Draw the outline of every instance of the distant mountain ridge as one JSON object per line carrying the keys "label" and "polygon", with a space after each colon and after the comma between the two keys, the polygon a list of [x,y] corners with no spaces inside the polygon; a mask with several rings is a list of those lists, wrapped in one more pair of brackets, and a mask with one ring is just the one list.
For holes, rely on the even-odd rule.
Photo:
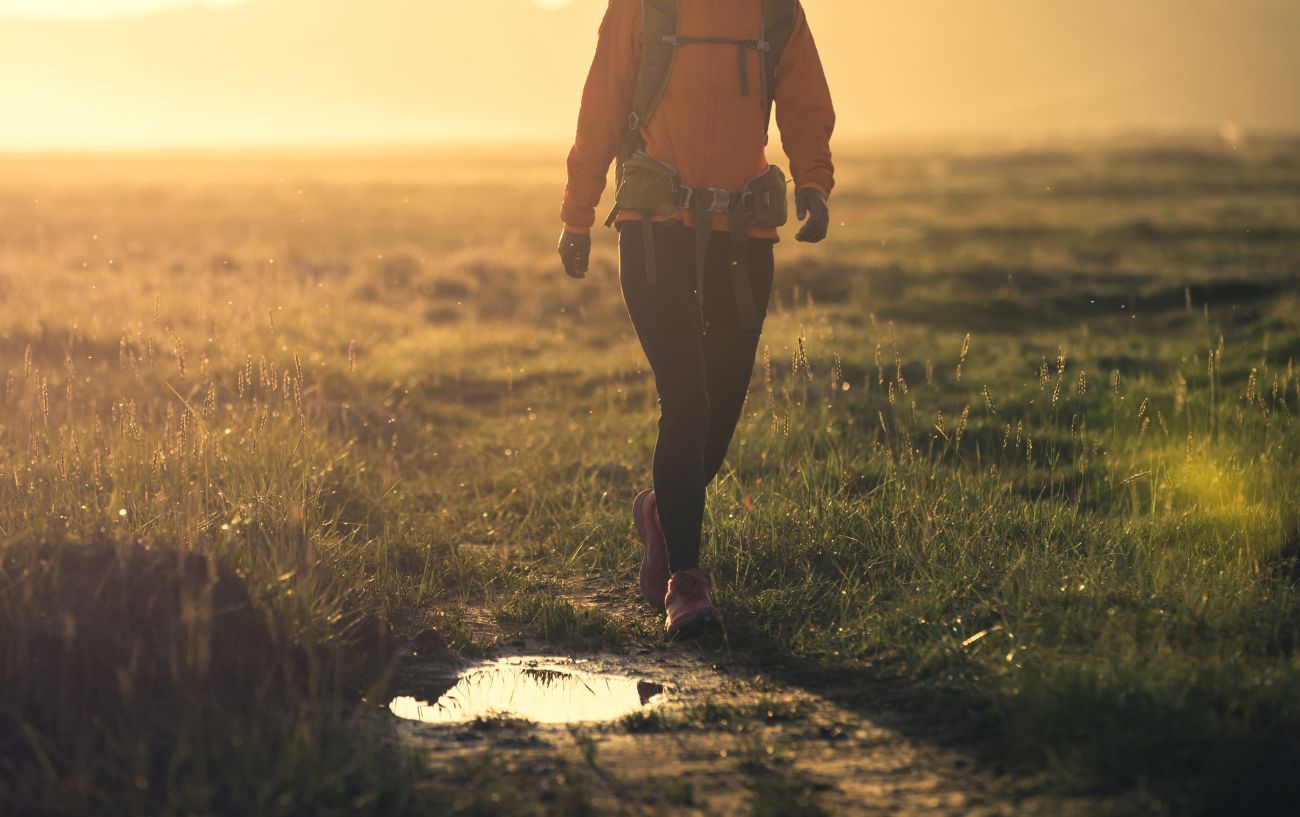
{"label": "distant mountain ridge", "polygon": [[[194,8],[102,22],[0,20],[0,146],[60,146],[411,142],[482,139],[562,141],[570,137],[581,88],[606,0],[581,0],[561,9],[543,9],[530,0],[259,0],[227,9]],[[1032,129],[1063,130],[1130,127],[1208,128],[1230,119],[1252,127],[1300,129],[1300,50],[1292,45],[1300,24],[1300,4],[1284,0],[1143,0],[1142,4],[1105,0],[1066,5],[1028,0],[987,0],[978,4],[925,0],[896,4],[859,0],[804,0],[836,91],[843,134],[856,135],[894,131]]]}

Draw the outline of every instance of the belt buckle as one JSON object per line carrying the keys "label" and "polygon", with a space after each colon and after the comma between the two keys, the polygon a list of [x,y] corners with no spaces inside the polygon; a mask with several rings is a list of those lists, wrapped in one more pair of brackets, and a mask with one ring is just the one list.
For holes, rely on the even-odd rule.
{"label": "belt buckle", "polygon": [[727,214],[731,211],[731,191],[719,188],[710,188],[711,202],[708,212],[712,213]]}

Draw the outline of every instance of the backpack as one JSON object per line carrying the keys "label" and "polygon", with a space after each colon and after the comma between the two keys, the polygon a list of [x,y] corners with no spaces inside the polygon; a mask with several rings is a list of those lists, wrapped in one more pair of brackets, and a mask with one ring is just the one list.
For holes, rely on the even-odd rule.
{"label": "backpack", "polygon": [[[652,214],[658,210],[691,207],[696,211],[695,260],[700,327],[705,330],[703,302],[705,260],[709,243],[711,209],[701,194],[684,203],[676,201],[680,188],[674,170],[642,153],[646,145],[640,131],[654,116],[668,84],[677,48],[699,44],[733,45],[737,48],[740,95],[751,97],[747,51],[756,51],[760,59],[761,99],[764,117],[763,133],[765,145],[773,108],[773,96],[780,60],[792,33],[797,0],[762,0],[762,27],[759,38],[689,37],[679,34],[679,0],[642,0],[644,55],[627,122],[628,127],[618,159],[619,199],[644,199],[638,205],[626,208],[647,214],[641,222],[646,258],[647,285],[655,285],[657,277]],[[744,206],[751,187],[772,181],[771,171],[747,182],[746,191],[707,191],[713,198],[712,207],[718,207],[718,194],[727,193],[733,259],[731,274],[739,321],[745,334],[758,335],[762,323],[750,284],[746,249],[749,218]],[[778,171],[780,221],[785,221],[785,176]],[[625,201],[617,201],[605,224],[612,227]],[[633,174],[641,166],[649,172]]]}
{"label": "backpack", "polygon": [[686,37],[679,34],[679,0],[642,0],[644,55],[630,112],[622,159],[645,147],[640,132],[654,115],[666,90],[677,48],[698,44],[736,45],[738,52],[740,92],[742,96],[751,96],[746,52],[754,49],[761,59],[761,104],[764,111],[764,139],[770,126],[773,103],[773,91],[781,58],[792,32],[797,0],[762,0],[762,29],[758,38],[741,40],[719,37]]}

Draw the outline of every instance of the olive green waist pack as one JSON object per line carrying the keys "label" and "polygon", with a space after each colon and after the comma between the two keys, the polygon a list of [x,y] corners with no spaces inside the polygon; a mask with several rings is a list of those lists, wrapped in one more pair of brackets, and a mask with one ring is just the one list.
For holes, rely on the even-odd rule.
{"label": "olive green waist pack", "polygon": [[788,218],[787,181],[784,172],[777,166],[771,165],[766,172],[748,180],[743,190],[745,212],[752,225],[765,228],[776,228],[786,225]]}
{"label": "olive green waist pack", "polygon": [[677,171],[672,166],[651,157],[643,152],[638,151],[619,165],[616,183],[615,212],[611,214],[611,223],[619,211],[637,212],[649,217],[664,217],[673,215],[677,208],[678,194],[680,187]]}

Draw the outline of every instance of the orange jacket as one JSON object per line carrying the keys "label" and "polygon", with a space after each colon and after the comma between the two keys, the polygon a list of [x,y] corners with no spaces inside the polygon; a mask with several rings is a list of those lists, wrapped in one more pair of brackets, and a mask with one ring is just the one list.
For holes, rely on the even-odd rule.
{"label": "orange jacket", "polygon": [[[741,96],[735,47],[703,44],[679,48],[660,106],[642,130],[648,155],[676,167],[685,186],[740,190],[746,181],[766,170],[764,115],[759,92]],[[575,142],[568,158],[568,179],[561,215],[567,230],[577,233],[590,232],[610,167],[623,141],[642,59],[642,0],[610,0],[600,31],[595,57],[584,89]],[[830,140],[836,119],[825,75],[802,5],[797,4],[792,33],[779,65],[773,94],[776,118],[796,188],[813,187],[828,197],[834,185]],[[685,36],[758,37],[762,27],[762,0],[679,0],[679,33]],[[754,52],[747,53],[751,89],[761,88],[760,61]],[[693,212],[686,210],[662,220],[676,219],[693,226]],[[727,230],[726,216],[714,214],[713,230]],[[750,235],[776,238],[776,231],[754,228]],[[619,221],[641,219],[638,213],[620,213]]]}

